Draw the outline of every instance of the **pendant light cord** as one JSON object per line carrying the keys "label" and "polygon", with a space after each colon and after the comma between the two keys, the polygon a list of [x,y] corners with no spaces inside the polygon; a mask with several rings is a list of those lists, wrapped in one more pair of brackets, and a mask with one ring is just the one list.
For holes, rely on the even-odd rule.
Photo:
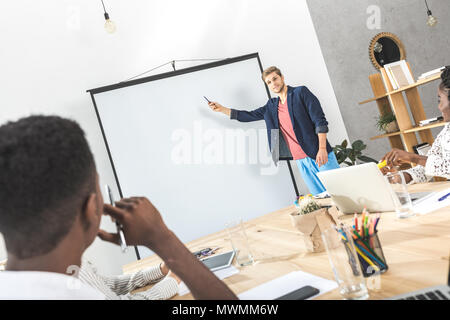
{"label": "pendant light cord", "polygon": [[432,15],[431,9],[430,11],[427,1],[428,0],[425,0],[425,2],[427,9],[427,13],[428,15]]}
{"label": "pendant light cord", "polygon": [[101,0],[104,10],[105,14],[106,12],[106,10],[103,0]]}

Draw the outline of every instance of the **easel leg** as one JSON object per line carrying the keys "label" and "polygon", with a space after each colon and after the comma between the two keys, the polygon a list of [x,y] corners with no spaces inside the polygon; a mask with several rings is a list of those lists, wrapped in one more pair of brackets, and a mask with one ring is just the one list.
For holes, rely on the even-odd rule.
{"label": "easel leg", "polygon": [[286,160],[287,162],[290,173],[290,175],[292,180],[292,184],[293,183],[296,195],[298,197],[300,196],[298,190],[297,186],[293,172],[290,162],[290,160]]}

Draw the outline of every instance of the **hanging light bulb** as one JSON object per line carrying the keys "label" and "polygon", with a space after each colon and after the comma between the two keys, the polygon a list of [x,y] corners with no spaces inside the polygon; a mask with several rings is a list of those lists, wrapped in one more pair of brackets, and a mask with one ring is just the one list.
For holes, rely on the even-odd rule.
{"label": "hanging light bulb", "polygon": [[438,20],[433,16],[431,11],[428,6],[427,1],[428,0],[425,0],[425,2],[427,9],[427,13],[428,17],[427,21],[427,25],[431,27],[435,26],[437,24]]}
{"label": "hanging light bulb", "polygon": [[103,1],[104,0],[101,0],[104,10],[105,23],[104,27],[106,31],[107,32],[111,34],[115,32],[116,31],[116,27],[115,23],[111,20],[110,19],[109,15],[106,11]]}
{"label": "hanging light bulb", "polygon": [[111,34],[115,32],[116,30],[116,26],[114,22],[109,19],[109,17],[108,13],[105,13],[105,23],[104,27],[107,32]]}

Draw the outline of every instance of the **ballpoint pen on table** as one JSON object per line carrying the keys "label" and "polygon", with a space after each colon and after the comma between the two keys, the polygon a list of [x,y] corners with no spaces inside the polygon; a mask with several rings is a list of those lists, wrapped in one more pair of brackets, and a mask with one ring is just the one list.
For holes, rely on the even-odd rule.
{"label": "ballpoint pen on table", "polygon": [[[122,227],[117,220],[115,222],[117,230],[118,235],[119,233],[120,239],[120,243],[122,251],[122,252],[126,252],[127,248],[127,246],[122,228]],[[106,185],[106,190],[108,194],[110,202],[111,205],[114,206],[114,200],[112,192],[109,186],[110,185]]]}
{"label": "ballpoint pen on table", "polygon": [[442,197],[438,199],[438,201],[442,201],[446,199],[450,196],[450,193],[448,193]]}

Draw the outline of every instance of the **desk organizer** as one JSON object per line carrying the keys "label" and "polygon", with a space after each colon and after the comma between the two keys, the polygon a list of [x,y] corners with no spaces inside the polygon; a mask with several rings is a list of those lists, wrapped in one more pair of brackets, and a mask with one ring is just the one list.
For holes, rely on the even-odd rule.
{"label": "desk organizer", "polygon": [[357,252],[361,267],[364,277],[368,277],[382,273],[386,272],[388,268],[386,261],[377,232],[372,234],[364,237],[358,236],[354,239],[355,247]]}

